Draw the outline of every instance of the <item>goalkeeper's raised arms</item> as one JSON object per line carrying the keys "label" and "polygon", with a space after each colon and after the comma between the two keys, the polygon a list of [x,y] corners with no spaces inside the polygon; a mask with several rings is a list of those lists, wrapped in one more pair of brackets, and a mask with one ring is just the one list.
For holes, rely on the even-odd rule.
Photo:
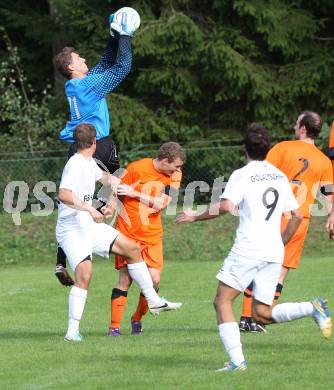
{"label": "goalkeeper's raised arms", "polygon": [[116,37],[120,35],[126,35],[132,37],[135,31],[139,28],[140,24],[140,17],[138,13],[135,9],[128,7],[124,7],[109,16],[110,32],[111,36]]}

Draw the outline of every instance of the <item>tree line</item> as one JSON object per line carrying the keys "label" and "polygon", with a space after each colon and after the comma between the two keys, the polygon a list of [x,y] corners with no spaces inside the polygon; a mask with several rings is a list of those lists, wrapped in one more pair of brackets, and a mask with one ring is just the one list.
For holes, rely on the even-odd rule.
{"label": "tree line", "polygon": [[328,124],[334,117],[334,28],[333,24],[334,4],[333,0],[140,0],[132,2],[97,0],[17,0],[13,2],[1,2],[0,91],[1,151],[16,150],[34,150],[59,147],[58,132],[65,124],[68,113],[63,91],[64,80],[53,71],[52,58],[63,46],[73,46],[86,58],[88,65],[93,66],[98,60],[108,39],[108,14],[125,5],[136,8],[141,16],[141,26],[133,39],[133,69],[128,77],[109,98],[112,132],[120,145],[154,143],[170,139],[186,142],[203,139],[210,140],[237,138],[247,124],[255,120],[263,123],[276,135],[290,134],[298,112],[309,109],[319,112]]}

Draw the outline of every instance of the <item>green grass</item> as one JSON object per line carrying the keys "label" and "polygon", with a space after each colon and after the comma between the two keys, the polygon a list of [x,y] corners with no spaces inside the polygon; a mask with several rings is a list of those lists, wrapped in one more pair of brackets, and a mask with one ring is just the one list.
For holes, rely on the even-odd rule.
{"label": "green grass", "polygon": [[[161,295],[184,302],[183,309],[174,313],[163,313],[157,318],[148,315],[144,320],[145,334],[131,337],[129,319],[137,301],[138,291],[135,286],[131,289],[122,329],[123,337],[116,339],[105,336],[109,320],[109,303],[111,290],[117,279],[112,262],[96,259],[94,266],[94,275],[81,327],[85,340],[82,344],[65,343],[63,339],[67,324],[67,300],[69,290],[61,286],[53,276],[54,252],[53,236],[54,218],[35,218],[24,214],[22,227],[13,227],[5,215],[0,218],[0,225],[2,257],[13,261],[2,261],[0,293],[0,389],[192,389],[266,389],[270,388],[295,389],[327,389],[332,387],[334,358],[333,341],[324,340],[315,324],[309,318],[290,323],[271,326],[267,334],[247,334],[242,336],[244,351],[249,364],[248,372],[218,374],[213,371],[222,366],[227,359],[218,335],[212,303],[217,284],[215,276],[232,240],[236,221],[230,218],[184,226],[175,226],[167,218],[166,235],[166,266],[162,279]],[[300,268],[290,274],[280,302],[308,300],[321,294],[329,298],[330,309],[334,310],[331,246],[322,230],[323,221],[316,219],[302,260]],[[239,317],[240,299],[235,310]]]}
{"label": "green grass", "polygon": [[[52,267],[46,265],[5,267],[2,271],[0,333],[1,355],[0,389],[56,389],[60,388],[103,389],[217,389],[223,387],[241,389],[253,386],[259,390],[273,386],[288,388],[332,388],[334,358],[332,341],[325,341],[311,319],[304,319],[297,322],[272,326],[267,335],[251,334],[242,335],[244,351],[249,363],[249,369],[247,373],[217,374],[213,370],[220,367],[227,359],[217,333],[212,303],[216,287],[215,274],[221,263],[175,262],[167,265],[163,278],[162,294],[174,299],[182,299],[184,306],[179,312],[161,314],[157,319],[148,315],[144,322],[145,334],[141,336],[131,336],[129,322],[130,316],[136,302],[138,289],[132,288],[122,330],[124,335],[118,339],[108,338],[106,334],[109,318],[109,293],[117,278],[111,263],[97,260],[95,264],[94,278],[81,327],[85,340],[82,344],[70,344],[63,341],[67,323],[67,301],[68,289],[61,287],[52,275]],[[332,260],[328,258],[319,259],[305,258],[302,271],[291,273],[282,300],[307,300],[322,293],[333,302],[332,278],[328,271],[332,266]]]}

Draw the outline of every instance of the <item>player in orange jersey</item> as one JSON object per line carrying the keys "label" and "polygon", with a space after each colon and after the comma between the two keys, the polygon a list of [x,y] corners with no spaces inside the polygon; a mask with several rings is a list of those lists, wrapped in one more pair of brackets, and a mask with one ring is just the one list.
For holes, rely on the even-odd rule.
{"label": "player in orange jersey", "polygon": [[[301,256],[310,221],[310,210],[319,189],[324,186],[331,185],[333,181],[333,172],[331,162],[315,145],[315,140],[320,132],[322,125],[320,116],[316,112],[305,111],[298,116],[294,129],[296,140],[280,142],[273,147],[269,152],[266,159],[284,173],[285,173],[291,183],[295,197],[297,198],[303,216],[303,220],[295,234],[285,247],[285,255],[277,288],[274,302],[278,299],[281,294],[284,281],[290,269],[296,269]],[[266,328],[252,320],[252,284],[244,291],[244,296],[242,314],[239,325],[241,331],[263,332]],[[282,232],[287,224],[287,220],[283,216],[281,226]],[[329,195],[327,200],[331,202]]]}
{"label": "player in orange jersey", "polygon": [[[334,120],[331,126],[329,137],[329,145],[328,156],[332,162],[333,172],[334,175]],[[330,239],[334,239],[334,207],[333,207],[326,224],[326,230],[328,231]],[[334,194],[333,196],[333,202],[334,200]],[[333,177],[333,181],[334,183],[334,179]]]}
{"label": "player in orange jersey", "polygon": [[[168,205],[171,199],[166,193],[166,187],[179,188],[182,175],[181,168],[185,160],[185,153],[181,146],[174,142],[169,142],[162,145],[159,150],[156,158],[145,158],[129,164],[126,173],[122,178],[122,182],[117,189],[117,195],[121,196],[124,208],[117,221],[116,228],[126,236],[135,240],[140,246],[142,257],[146,263],[152,278],[155,289],[159,290],[160,276],[163,266],[163,249],[162,245],[163,229],[160,212]],[[112,290],[111,301],[111,320],[108,335],[113,336],[120,336],[120,326],[127,300],[127,293],[132,281],[128,271],[126,258],[119,256],[115,256],[115,267],[119,272],[119,278],[117,286]],[[141,319],[148,311],[147,301],[141,293],[137,307],[131,318],[132,334],[142,334],[142,326]]]}
{"label": "player in orange jersey", "polygon": [[333,170],[334,172],[334,120],[331,126],[329,137],[329,145],[328,156],[332,162]]}

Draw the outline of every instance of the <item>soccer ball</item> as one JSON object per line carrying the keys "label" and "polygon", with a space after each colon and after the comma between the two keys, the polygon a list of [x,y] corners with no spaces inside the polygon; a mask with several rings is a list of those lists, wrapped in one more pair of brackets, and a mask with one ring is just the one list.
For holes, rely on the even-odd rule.
{"label": "soccer ball", "polygon": [[128,33],[126,34],[131,35],[139,28],[140,24],[140,16],[136,10],[130,7],[124,7],[120,9],[114,14],[113,21],[113,22],[120,26],[121,26],[123,32]]}

